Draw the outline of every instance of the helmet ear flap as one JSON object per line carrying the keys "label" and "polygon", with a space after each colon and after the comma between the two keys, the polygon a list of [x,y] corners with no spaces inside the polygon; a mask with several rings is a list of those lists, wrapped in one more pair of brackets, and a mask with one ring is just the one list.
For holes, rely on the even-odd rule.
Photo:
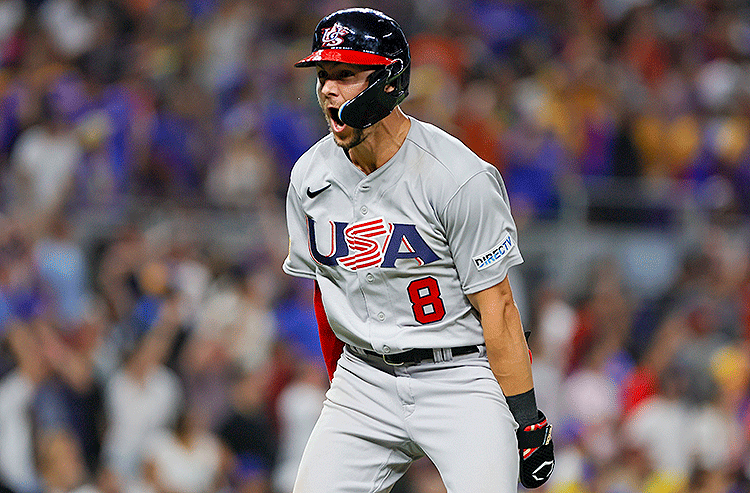
{"label": "helmet ear flap", "polygon": [[395,88],[395,90],[399,90],[398,86],[398,78],[402,72],[403,62],[397,59],[387,66],[380,67],[368,76],[368,88],[378,83],[381,79],[385,78],[385,83],[384,87],[391,86]]}
{"label": "helmet ear flap", "polygon": [[372,74],[367,77],[368,83],[368,88],[376,84],[380,79],[384,78],[388,79],[387,66],[377,68]]}
{"label": "helmet ear flap", "polygon": [[352,127],[361,129],[369,127],[389,114],[393,108],[389,108],[387,101],[387,97],[389,93],[384,92],[388,81],[387,72],[384,68],[377,71],[371,75],[375,76],[368,87],[355,97],[342,105],[339,109],[339,119],[344,123]]}
{"label": "helmet ear flap", "polygon": [[403,61],[399,59],[395,59],[394,61],[385,67],[385,69],[388,73],[389,82],[398,77],[402,74],[405,68]]}
{"label": "helmet ear flap", "polygon": [[[341,106],[339,110],[339,119],[344,123],[354,128],[366,128],[386,117],[407,96],[408,92],[403,83],[403,76],[408,67],[402,60],[397,59],[392,63],[368,76],[369,86],[358,95]],[[391,84],[395,89],[387,93],[385,88]]]}

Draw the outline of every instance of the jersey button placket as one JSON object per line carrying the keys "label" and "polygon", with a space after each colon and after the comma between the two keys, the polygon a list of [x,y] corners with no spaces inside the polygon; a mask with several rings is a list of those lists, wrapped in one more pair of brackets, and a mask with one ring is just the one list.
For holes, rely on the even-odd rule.
{"label": "jersey button placket", "polygon": [[[358,187],[358,200],[360,203],[365,201],[365,196],[370,189],[370,185],[367,183],[361,183]],[[368,207],[365,205],[361,205],[359,209],[360,214],[363,216],[367,215],[369,211]]]}

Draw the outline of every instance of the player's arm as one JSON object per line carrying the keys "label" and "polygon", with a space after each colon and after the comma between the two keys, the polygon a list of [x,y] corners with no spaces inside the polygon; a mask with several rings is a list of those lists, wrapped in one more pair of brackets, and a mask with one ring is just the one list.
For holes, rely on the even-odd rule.
{"label": "player's arm", "polygon": [[318,327],[321,347],[326,367],[328,373],[329,381],[333,379],[333,375],[337,367],[337,363],[343,351],[344,343],[336,337],[329,323],[322,300],[322,295],[317,280],[314,286],[314,309]]}
{"label": "player's arm", "polygon": [[[533,380],[529,353],[518,309],[514,301],[508,277],[503,281],[487,289],[468,295],[471,302],[480,314],[488,356],[493,373],[506,396],[513,396],[523,394],[533,389]],[[528,421],[535,419],[537,411],[535,401],[533,407],[525,411],[530,415]],[[519,424],[524,425],[524,416],[520,416]]]}
{"label": "player's arm", "polygon": [[480,315],[490,366],[505,396],[512,414],[519,425],[518,442],[521,461],[520,470],[521,481],[526,488],[534,488],[543,485],[550,476],[554,467],[554,457],[551,430],[544,415],[537,408],[534,392],[530,355],[523,330],[519,312],[514,300],[507,275],[501,283],[467,296]]}
{"label": "player's arm", "polygon": [[323,305],[321,292],[316,277],[316,267],[311,257],[308,245],[307,216],[304,210],[299,196],[292,180],[288,188],[286,206],[287,229],[289,236],[289,252],[282,268],[286,273],[291,275],[315,280],[313,300],[316,319],[318,324],[321,347],[329,378],[331,380],[339,357],[343,351],[343,343],[337,339],[331,328]]}

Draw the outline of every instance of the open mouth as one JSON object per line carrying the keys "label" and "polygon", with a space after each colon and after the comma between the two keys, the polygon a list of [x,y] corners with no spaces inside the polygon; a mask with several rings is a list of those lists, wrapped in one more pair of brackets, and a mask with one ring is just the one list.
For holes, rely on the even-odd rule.
{"label": "open mouth", "polygon": [[339,108],[329,107],[328,112],[330,116],[331,125],[333,128],[334,132],[339,132],[343,130],[346,125],[340,120],[338,112],[339,112]]}

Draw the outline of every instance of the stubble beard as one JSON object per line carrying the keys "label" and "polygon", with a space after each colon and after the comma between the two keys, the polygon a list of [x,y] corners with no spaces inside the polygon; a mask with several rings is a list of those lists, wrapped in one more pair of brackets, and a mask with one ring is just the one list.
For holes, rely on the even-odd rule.
{"label": "stubble beard", "polygon": [[350,150],[363,142],[366,137],[364,129],[360,129],[349,126],[351,133],[349,136],[343,139],[336,135],[333,129],[330,116],[319,99],[319,103],[326,122],[337,146],[348,152]]}
{"label": "stubble beard", "polygon": [[354,128],[350,127],[352,129],[352,133],[347,139],[341,140],[334,134],[334,140],[337,146],[341,147],[344,151],[348,151],[360,144],[365,140],[365,135],[363,129]]}

